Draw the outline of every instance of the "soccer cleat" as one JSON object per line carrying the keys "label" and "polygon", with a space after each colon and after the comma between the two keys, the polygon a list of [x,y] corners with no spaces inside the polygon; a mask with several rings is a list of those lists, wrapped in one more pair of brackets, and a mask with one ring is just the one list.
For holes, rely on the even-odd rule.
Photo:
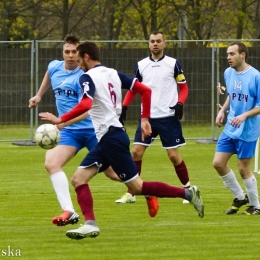
{"label": "soccer cleat", "polygon": [[145,196],[148,207],[148,213],[151,217],[155,217],[157,214],[159,209],[159,205],[158,200],[156,196],[148,196],[150,197],[146,197]]}
{"label": "soccer cleat", "polygon": [[79,239],[88,238],[86,237],[94,238],[98,236],[100,232],[99,228],[95,226],[87,224],[85,224],[76,229],[67,231],[66,234],[66,236],[72,239],[81,240]]}
{"label": "soccer cleat", "polygon": [[245,193],[245,198],[242,200],[240,200],[237,198],[234,199],[232,205],[226,212],[226,214],[236,214],[241,206],[245,205],[250,202],[249,201],[249,200],[247,195]]}
{"label": "soccer cleat", "polygon": [[119,199],[114,202],[119,203],[123,203],[121,204],[128,203],[135,203],[136,199],[135,196],[134,196],[131,194],[127,192],[128,193],[126,193]]}
{"label": "soccer cleat", "polygon": [[189,204],[190,202],[189,201],[184,199],[183,202],[183,204]]}
{"label": "soccer cleat", "polygon": [[70,224],[76,224],[80,219],[79,215],[75,212],[72,212],[65,210],[62,215],[55,217],[52,219],[52,223],[55,225],[60,226],[64,226]]}
{"label": "soccer cleat", "polygon": [[256,206],[250,206],[241,214],[248,215],[260,215],[260,209],[255,207]]}
{"label": "soccer cleat", "polygon": [[204,207],[201,196],[200,195],[200,191],[198,187],[196,186],[192,186],[192,187],[188,189],[192,191],[192,200],[190,202],[194,207],[198,213],[199,217],[203,218],[204,216]]}

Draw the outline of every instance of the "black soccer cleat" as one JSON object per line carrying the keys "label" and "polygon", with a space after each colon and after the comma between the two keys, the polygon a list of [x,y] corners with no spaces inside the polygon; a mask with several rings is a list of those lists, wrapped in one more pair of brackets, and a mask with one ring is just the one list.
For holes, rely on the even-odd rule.
{"label": "black soccer cleat", "polygon": [[245,205],[250,202],[249,201],[247,194],[245,194],[245,199],[241,200],[240,200],[237,198],[234,199],[232,205],[226,212],[226,214],[236,214],[241,206]]}
{"label": "black soccer cleat", "polygon": [[241,214],[248,215],[260,215],[260,209],[259,209],[254,206],[250,206]]}

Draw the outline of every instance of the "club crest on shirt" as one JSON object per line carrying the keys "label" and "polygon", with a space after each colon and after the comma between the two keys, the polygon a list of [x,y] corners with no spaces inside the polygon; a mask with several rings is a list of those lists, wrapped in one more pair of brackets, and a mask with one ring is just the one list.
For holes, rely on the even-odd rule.
{"label": "club crest on shirt", "polygon": [[82,84],[84,87],[84,93],[88,92],[89,90],[89,82],[85,82]]}
{"label": "club crest on shirt", "polygon": [[66,83],[67,79],[67,78],[64,80],[62,80],[60,85],[62,85]]}

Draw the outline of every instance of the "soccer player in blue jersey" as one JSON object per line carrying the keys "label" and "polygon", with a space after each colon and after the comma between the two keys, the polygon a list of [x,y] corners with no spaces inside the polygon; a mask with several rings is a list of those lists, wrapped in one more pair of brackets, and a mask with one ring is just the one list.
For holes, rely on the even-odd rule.
{"label": "soccer player in blue jersey", "polygon": [[[143,59],[137,63],[134,74],[138,80],[148,86],[152,89],[151,114],[150,122],[152,129],[152,134],[143,141],[141,138],[140,123],[138,126],[135,135],[132,153],[133,158],[141,174],[142,159],[147,147],[149,147],[157,136],[159,136],[163,147],[166,151],[168,156],[183,187],[188,188],[190,187],[189,175],[186,165],[179,152],[178,148],[186,144],[182,132],[182,127],[180,121],[183,115],[183,106],[186,100],[188,93],[188,88],[182,68],[179,61],[164,54],[164,50],[166,43],[162,32],[155,31],[150,34],[149,45],[151,55]],[[123,101],[123,105],[122,114],[120,118],[121,122],[126,116],[126,110],[134,97],[134,93],[128,91]],[[159,207],[156,198],[152,197],[147,197],[147,202],[150,207],[149,212],[151,216],[156,216]],[[127,203],[135,202],[135,197],[128,191],[119,199],[115,203]],[[183,203],[188,203],[184,199]],[[178,87],[180,91],[178,95]]]}
{"label": "soccer player in blue jersey", "polygon": [[[218,140],[215,155],[213,161],[213,165],[216,170],[223,181],[225,186],[230,190],[234,197],[232,205],[226,212],[226,214],[233,214],[237,213],[240,207],[249,203],[249,207],[242,213],[248,215],[260,215],[260,208],[258,194],[257,181],[251,170],[251,163],[254,153],[257,140],[259,136],[259,127],[260,123],[258,114],[260,114],[260,75],[259,71],[249,65],[246,61],[248,54],[247,46],[240,42],[234,42],[227,47],[227,59],[230,67],[224,71],[224,77],[228,96],[223,106],[218,113],[216,119],[216,124],[220,127],[225,118],[225,112],[229,110],[226,123],[223,131]],[[238,164],[238,170],[243,180],[245,188],[246,195],[237,180],[233,170],[227,166],[229,160],[233,154],[237,154]]]}
{"label": "soccer player in blue jersey", "polygon": [[[62,168],[65,164],[73,158],[79,150],[85,147],[90,150],[96,145],[97,140],[92,122],[87,112],[79,117],[59,126],[61,128],[61,138],[59,144],[54,148],[47,151],[45,161],[45,167],[49,173],[58,200],[63,211],[63,214],[52,219],[53,224],[60,226],[77,223],[79,219],[79,215],[75,212],[70,195],[68,181],[66,176]],[[79,38],[75,35],[67,35],[64,40],[63,47],[63,61],[55,60],[49,63],[48,68],[37,94],[29,100],[29,107],[36,107],[40,102],[42,97],[47,90],[52,87],[55,96],[58,113],[61,116],[74,107],[79,101],[81,97],[81,89],[79,83],[79,78],[84,72],[79,68],[76,57],[76,49],[79,43]],[[110,167],[106,172],[107,176],[113,179],[120,180]]]}
{"label": "soccer player in blue jersey", "polygon": [[93,201],[86,192],[86,181],[93,177],[96,173],[105,169],[110,165],[123,182],[134,195],[152,195],[158,197],[181,198],[186,199],[191,202],[200,217],[204,217],[204,208],[198,187],[194,186],[189,189],[180,188],[159,182],[150,182],[142,181],[138,174],[138,170],[129,150],[130,140],[119,120],[122,104],[122,97],[121,88],[125,88],[137,93],[141,94],[143,109],[141,121],[141,126],[142,138],[151,134],[151,127],[148,119],[150,115],[151,89],[141,83],[135,78],[130,78],[126,75],[115,70],[104,66],[100,62],[100,51],[97,45],[92,42],[83,42],[77,48],[77,57],[80,67],[86,72],[79,79],[83,94],[81,102],[70,111],[58,118],[52,114],[44,112],[39,114],[43,120],[47,120],[55,124],[66,122],[88,111],[92,119],[97,137],[99,141],[95,148],[92,149],[83,160],[71,179],[77,195],[77,199],[85,219],[85,223],[77,229],[67,231],[66,235],[73,239],[81,239],[87,237],[95,237],[99,235],[100,231],[96,223],[95,219],[89,217],[88,211],[93,207]]}

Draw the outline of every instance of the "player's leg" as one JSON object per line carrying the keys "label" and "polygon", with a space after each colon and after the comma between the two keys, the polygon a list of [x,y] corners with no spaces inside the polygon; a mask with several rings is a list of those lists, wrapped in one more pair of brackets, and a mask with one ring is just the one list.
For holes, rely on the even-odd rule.
{"label": "player's leg", "polygon": [[[139,124],[136,131],[134,141],[134,145],[132,151],[132,156],[138,170],[138,174],[140,175],[141,173],[142,163],[142,159],[145,151],[148,146],[150,146],[157,135],[156,131],[153,130],[151,135],[151,136],[147,137],[143,142],[142,137],[141,126],[139,122]],[[151,217],[155,217],[158,212],[159,208],[159,204],[157,198],[154,196],[146,195],[145,197],[148,208],[148,213]],[[136,199],[129,189],[127,191],[120,199],[116,200],[116,203],[132,203],[136,201]],[[150,121],[151,125],[152,129],[153,129],[153,123],[151,119]]]}
{"label": "player's leg", "polygon": [[[132,151],[132,156],[137,168],[139,176],[141,174],[142,160],[142,158],[146,148],[147,147],[141,144],[134,144]],[[125,194],[119,199],[114,202],[119,203],[134,203],[136,200],[135,196],[133,194],[132,195],[130,190],[127,190]]]}
{"label": "player's leg", "polygon": [[[175,171],[178,177],[184,188],[188,189],[190,188],[190,184],[188,171],[186,165],[184,161],[180,155],[179,150],[176,148],[172,148],[170,149],[166,149],[167,153],[167,154],[175,169]],[[190,202],[186,200],[183,200],[184,205],[185,204]]]}
{"label": "player's leg", "polygon": [[254,155],[256,143],[256,141],[252,142],[237,141],[239,149],[237,154],[238,160],[238,169],[244,183],[246,192],[248,197],[249,205],[250,205],[243,213],[243,214],[250,215],[260,215],[260,211],[259,198],[258,192],[257,181],[252,171],[251,170],[251,165],[252,159]]}
{"label": "player's leg", "polygon": [[176,148],[166,148],[166,150],[167,154],[175,169],[175,171],[178,177],[184,188],[190,188],[190,184],[188,171],[185,163],[180,154],[178,149]]}
{"label": "player's leg", "polygon": [[52,184],[58,200],[63,211],[63,214],[52,219],[53,224],[59,226],[63,226],[69,224],[73,224],[78,222],[79,218],[78,214],[75,212],[71,198],[69,190],[69,185],[67,177],[62,168],[76,153],[76,148],[72,146],[59,145],[52,149],[47,151],[46,156],[45,163],[45,167],[49,173]]}
{"label": "player's leg", "polygon": [[56,225],[61,226],[69,224],[73,224],[78,222],[79,218],[78,214],[74,210],[71,198],[69,191],[69,184],[66,176],[62,168],[65,164],[73,158],[78,151],[84,147],[84,141],[89,131],[83,130],[76,130],[63,128],[60,132],[61,136],[59,144],[53,149],[49,150],[46,154],[45,166],[51,176],[50,177],[55,191],[59,202],[64,213],[60,216],[54,217],[52,221]]}
{"label": "player's leg", "polygon": [[103,171],[104,169],[108,168],[108,164],[103,160],[99,154],[99,150],[98,145],[91,150],[83,160],[78,168],[74,174],[71,181],[77,195],[77,200],[80,207],[85,220],[84,225],[76,229],[67,231],[66,234],[69,237],[73,239],[80,239],[88,237],[95,237],[99,235],[100,231],[96,223],[93,206],[93,199],[87,183],[99,172]]}
{"label": "player's leg", "polygon": [[[102,145],[102,150],[107,160],[120,178],[126,185],[131,192],[136,195],[147,195],[157,197],[178,197],[186,199],[192,203],[199,214],[200,218],[204,216],[204,207],[200,195],[199,189],[195,186],[189,189],[180,188],[176,187],[160,182],[143,182],[137,172],[137,168],[129,151],[129,139],[126,133],[122,131],[118,130],[107,134],[107,138],[105,140]],[[113,150],[113,146],[117,148]]]}
{"label": "player's leg", "polygon": [[93,199],[91,193],[89,192],[89,188],[87,183],[97,172],[98,168],[95,165],[88,168],[78,168],[74,174],[71,181],[77,195],[77,200],[80,207],[85,220],[84,225],[76,229],[67,231],[66,234],[69,237],[73,239],[82,239],[87,237],[91,237],[91,238],[95,237],[99,235],[100,231],[96,223],[94,214],[93,205]]}
{"label": "player's leg", "polygon": [[203,218],[204,216],[204,207],[201,196],[200,195],[200,191],[198,187],[196,186],[192,186],[191,188],[187,189],[177,187],[169,185],[165,183],[159,182],[150,182],[142,181],[140,177],[138,175],[137,177],[129,182],[125,183],[128,188],[136,195],[143,195],[150,194],[157,197],[164,198],[180,198],[188,200],[194,207],[200,217]]}
{"label": "player's leg", "polygon": [[107,177],[112,180],[114,181],[118,181],[121,182],[120,178],[118,177],[112,168],[113,167],[108,167],[105,171],[104,169],[104,173],[106,176]]}
{"label": "player's leg", "polygon": [[[180,121],[174,117],[166,117],[168,118],[156,119],[155,126],[160,136],[163,148],[166,149],[167,154],[183,187],[187,189],[190,188],[190,181],[187,167],[179,152],[178,148],[182,146],[186,145],[185,140],[182,133],[182,129]],[[183,203],[190,203],[186,200],[183,200]]]}
{"label": "player's leg", "polygon": [[[145,151],[148,146],[150,146],[154,138],[153,139],[153,134],[149,137],[146,138],[144,142],[142,139],[142,134],[140,121],[137,127],[134,139],[134,144],[132,150],[132,156],[138,170],[138,174],[140,175],[141,174],[142,164],[142,158]],[[126,190],[128,191],[119,199],[114,202],[119,203],[134,203],[136,200],[135,196],[132,195],[130,190]]]}
{"label": "player's leg", "polygon": [[226,212],[226,214],[236,214],[240,207],[248,203],[248,199],[242,188],[238,182],[233,170],[228,167],[227,164],[231,156],[236,152],[236,148],[232,139],[227,136],[223,133],[222,133],[218,140],[214,157],[213,162],[213,166],[221,178],[224,184],[230,191],[234,195],[234,199],[230,208]]}
{"label": "player's leg", "polygon": [[[136,165],[138,171],[139,176],[141,174],[142,162],[142,158],[146,148],[143,144],[141,136],[141,127],[140,120],[136,130],[134,141],[134,145],[132,149],[132,155]],[[136,198],[135,197],[131,192],[130,190],[127,190],[125,194],[119,199],[114,202],[119,203],[132,203],[136,202]]]}
{"label": "player's leg", "polygon": [[[80,138],[79,141],[83,143],[84,143],[84,145],[89,151],[97,145],[98,141],[95,134],[94,129],[87,129],[85,130],[81,130],[85,132],[81,133],[81,134],[83,138]],[[121,181],[120,178],[119,178],[111,167],[108,167],[104,172],[105,175],[112,180],[117,181]],[[83,136],[84,133],[84,138]]]}

